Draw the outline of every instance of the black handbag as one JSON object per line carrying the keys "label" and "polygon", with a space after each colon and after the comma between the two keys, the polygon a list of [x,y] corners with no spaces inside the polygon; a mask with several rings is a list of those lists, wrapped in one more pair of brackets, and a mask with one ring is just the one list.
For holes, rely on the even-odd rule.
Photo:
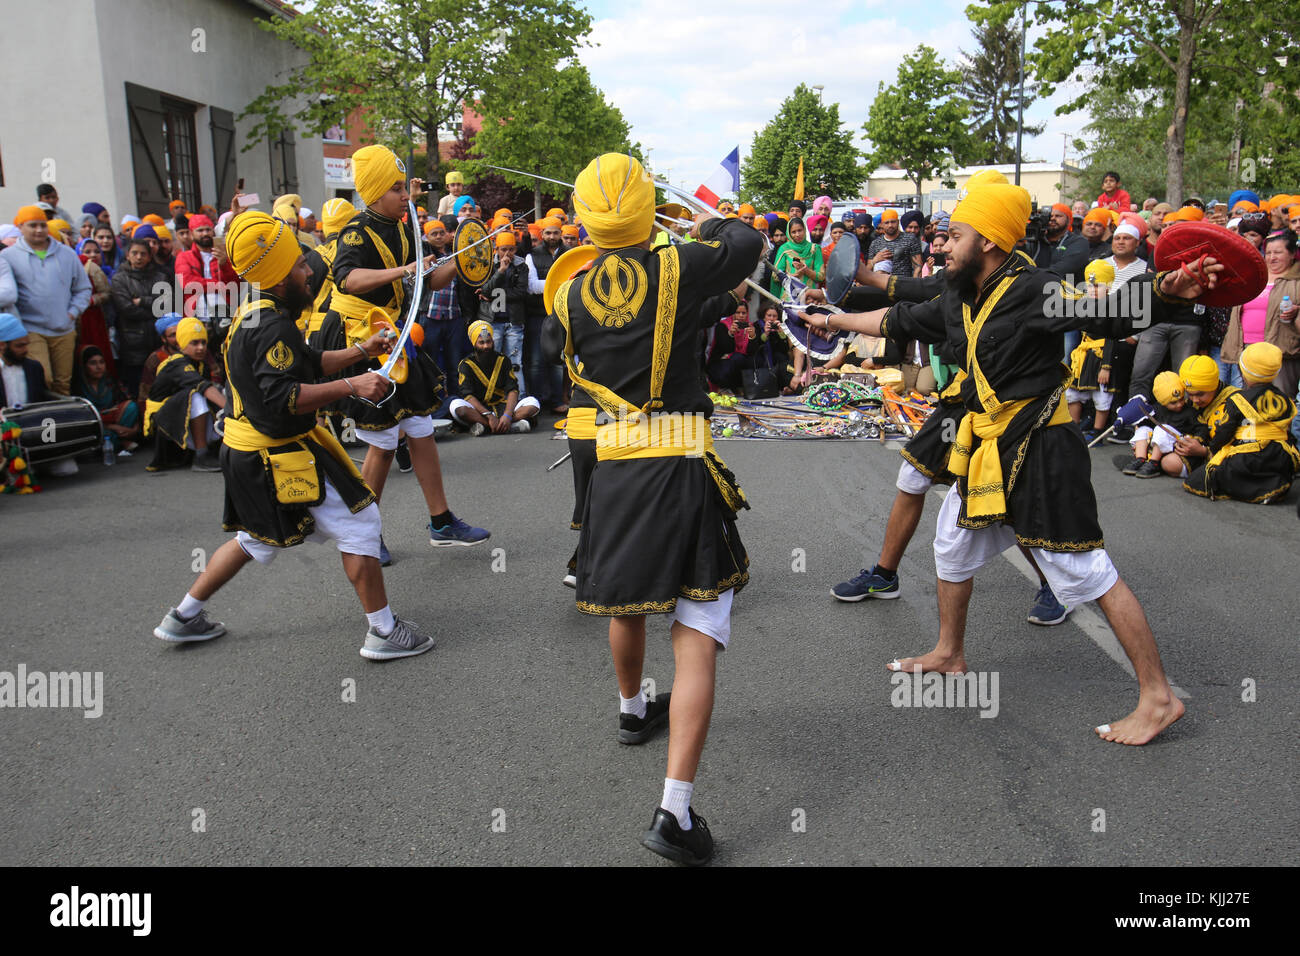
{"label": "black handbag", "polygon": [[772,367],[770,350],[764,342],[763,352],[768,362],[768,366],[741,370],[742,392],[745,398],[749,400],[778,397],[780,390],[776,370]]}

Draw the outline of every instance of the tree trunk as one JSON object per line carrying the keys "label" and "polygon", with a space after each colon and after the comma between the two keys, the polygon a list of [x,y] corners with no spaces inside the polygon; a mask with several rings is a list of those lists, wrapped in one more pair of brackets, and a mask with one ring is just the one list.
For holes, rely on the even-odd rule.
{"label": "tree trunk", "polygon": [[426,162],[425,179],[428,192],[426,199],[426,207],[431,218],[436,211],[437,203],[440,198],[436,191],[439,184],[437,178],[437,172],[440,165],[440,156],[438,151],[437,128],[430,125],[426,130],[425,140],[426,150]]}
{"label": "tree trunk", "polygon": [[1173,120],[1167,131],[1166,143],[1167,153],[1167,201],[1177,209],[1183,201],[1185,148],[1192,66],[1196,51],[1196,37],[1193,31],[1193,22],[1195,14],[1195,0],[1183,0],[1180,18],[1179,47],[1176,67]]}
{"label": "tree trunk", "polygon": [[539,221],[543,217],[542,204],[542,196],[540,188],[540,181],[534,180],[534,221]]}

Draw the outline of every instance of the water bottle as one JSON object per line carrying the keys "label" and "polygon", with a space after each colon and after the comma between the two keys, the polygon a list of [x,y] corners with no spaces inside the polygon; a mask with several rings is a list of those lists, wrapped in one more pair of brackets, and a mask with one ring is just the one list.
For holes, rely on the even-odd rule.
{"label": "water bottle", "polygon": [[[1289,294],[1284,294],[1281,300],[1280,306],[1280,310],[1283,314],[1291,310],[1291,300]],[[1283,319],[1283,321],[1292,321],[1294,320],[1289,320]]]}
{"label": "water bottle", "polygon": [[116,454],[111,435],[105,435],[103,447],[103,462],[105,466],[112,466],[115,464]]}

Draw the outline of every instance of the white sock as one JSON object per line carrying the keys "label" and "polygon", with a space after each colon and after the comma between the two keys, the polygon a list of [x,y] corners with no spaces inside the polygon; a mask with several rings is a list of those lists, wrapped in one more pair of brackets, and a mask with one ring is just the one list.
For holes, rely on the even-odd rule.
{"label": "white sock", "polygon": [[632,698],[623,698],[620,691],[619,697],[620,701],[620,714],[631,714],[638,718],[644,718],[647,708],[647,699],[643,690],[641,690]]}
{"label": "white sock", "polygon": [[677,780],[670,778],[665,778],[664,790],[661,807],[674,815],[683,830],[688,830],[692,828],[689,812],[694,783]]}
{"label": "white sock", "polygon": [[186,621],[190,620],[202,610],[206,602],[193,597],[187,592],[182,601],[177,605],[176,610],[177,616]]}
{"label": "white sock", "polygon": [[369,624],[380,636],[386,636],[392,632],[395,626],[395,619],[390,605],[386,605],[377,612],[367,612],[366,616]]}

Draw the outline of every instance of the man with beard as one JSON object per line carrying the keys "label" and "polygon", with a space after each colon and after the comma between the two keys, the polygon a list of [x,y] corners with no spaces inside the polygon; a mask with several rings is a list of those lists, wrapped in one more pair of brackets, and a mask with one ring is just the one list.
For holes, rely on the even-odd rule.
{"label": "man with beard", "polygon": [[460,397],[452,400],[448,409],[456,420],[470,427],[470,433],[476,437],[487,433],[526,432],[531,429],[530,421],[538,414],[540,407],[538,399],[531,396],[520,399],[517,382],[507,359],[495,350],[491,323],[478,319],[469,328],[468,333],[474,352],[460,362],[458,370]]}
{"label": "man with beard", "polygon": [[527,268],[529,294],[526,302],[524,349],[525,381],[529,383],[532,396],[560,413],[567,411],[563,404],[563,372],[561,366],[546,363],[541,344],[542,329],[546,316],[541,295],[552,264],[565,251],[561,242],[562,223],[557,218],[547,217],[540,221],[541,239],[523,259]]}
{"label": "man with beard", "polygon": [[315,410],[348,394],[379,400],[389,388],[387,380],[371,372],[322,384],[317,380],[342,370],[363,350],[371,358],[385,350],[379,333],[355,347],[320,354],[304,342],[296,326],[297,315],[312,302],[305,259],[288,225],[258,212],[244,212],[233,219],[225,237],[235,270],[257,290],[238,309],[227,338],[225,356],[230,397],[220,464],[225,480],[225,529],[238,534],[217,549],[182,601],[168,612],[153,634],[164,642],[179,643],[211,640],[225,633],[225,626],[206,617],[204,604],[250,561],[267,564],[284,548],[296,545],[315,532],[336,541],[346,571],[370,624],[360,654],[370,661],[417,655],[432,648],[434,642],[408,622],[396,619],[388,602],[379,561],[380,517],[375,497],[343,449],[326,429],[316,426]]}
{"label": "man with beard", "polygon": [[887,209],[882,214],[880,231],[869,245],[868,258],[874,263],[891,262],[891,275],[900,277],[911,277],[914,272],[919,272],[922,260],[922,250],[918,234],[901,231],[898,210]]}
{"label": "man with beard", "polygon": [[1112,254],[1111,244],[1107,239],[1106,234],[1112,223],[1112,217],[1109,210],[1098,207],[1090,210],[1083,218],[1081,229],[1081,233],[1089,245],[1088,260],[1104,259]]}
{"label": "man with beard", "polygon": [[[340,229],[332,272],[335,288],[330,299],[330,308],[318,333],[319,348],[353,349],[355,365],[345,374],[353,375],[363,371],[370,358],[357,355],[357,346],[371,336],[371,312],[380,308],[393,326],[399,323],[410,291],[403,281],[415,281],[419,270],[429,263],[414,245],[409,225],[401,221],[409,203],[404,167],[391,150],[375,144],[358,150],[353,156],[354,181],[367,209]],[[411,459],[429,513],[429,541],[433,547],[476,545],[490,537],[486,530],[469,526],[450,511],[445,495],[431,414],[439,405],[440,372],[429,356],[411,344],[405,380],[396,384],[394,396],[378,407],[361,402],[355,396],[344,396],[343,410],[356,424],[356,435],[369,446],[361,472],[378,500],[381,496],[401,436],[406,435]],[[456,263],[448,260],[428,278],[436,290],[449,284],[456,272]]]}
{"label": "man with beard", "polygon": [[[1075,328],[1099,337],[1126,335],[1141,316],[1128,316],[1126,303],[1112,295],[1103,308],[1083,307],[1092,301],[1063,288],[1057,276],[1034,269],[1012,251],[1023,236],[1030,209],[1029,193],[1020,187],[998,184],[973,188],[952,213],[944,294],[936,299],[860,315],[827,315],[823,324],[903,340],[948,341],[966,374],[960,390],[965,408],[947,467],[957,480],[946,497],[937,522],[935,545],[940,621],[938,644],[930,653],[891,662],[892,671],[965,672],[965,624],[975,571],[1014,543],[1029,548],[1057,594],[1069,605],[1096,600],[1134,667],[1141,688],[1137,708],[1124,719],[1095,728],[1104,740],[1134,745],[1145,744],[1179,718],[1186,708],[1172,693],[1141,605],[1117,573],[1105,550],[1089,475],[1088,453],[1062,402],[1069,373],[1060,363],[1060,333]],[[1197,267],[1131,280],[1152,282],[1151,312],[1182,306],[1215,285],[1222,266],[1205,256]]]}
{"label": "man with beard", "polygon": [[43,368],[39,362],[28,357],[29,335],[17,316],[5,312],[0,314],[0,408],[61,399],[65,397],[51,391],[47,388]]}
{"label": "man with beard", "polygon": [[201,319],[211,330],[219,319],[228,317],[237,298],[238,278],[227,257],[215,250],[215,224],[205,214],[195,214],[189,217],[190,231],[193,241],[190,247],[175,258],[175,274],[183,293],[186,314]]}

